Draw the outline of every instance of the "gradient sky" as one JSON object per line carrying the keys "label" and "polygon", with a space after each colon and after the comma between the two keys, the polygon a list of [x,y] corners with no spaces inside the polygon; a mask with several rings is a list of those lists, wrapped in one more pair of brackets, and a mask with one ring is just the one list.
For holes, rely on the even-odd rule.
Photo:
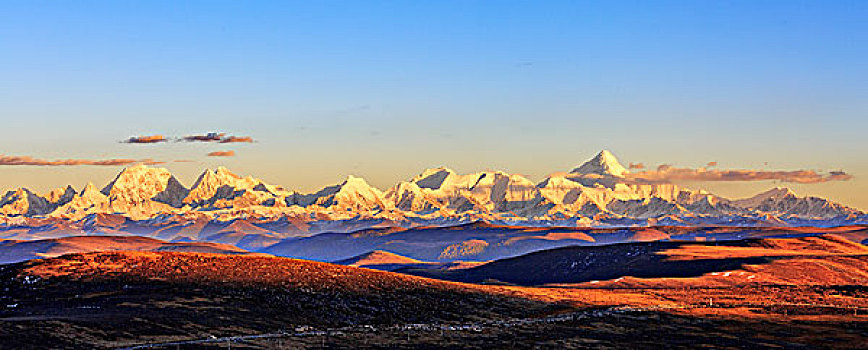
{"label": "gradient sky", "polygon": [[[625,162],[697,167],[716,160],[721,168],[843,170],[855,176],[851,181],[791,186],[798,194],[823,196],[868,210],[868,20],[868,1],[545,1],[306,1],[302,2],[228,1],[24,1],[0,3],[0,154],[44,158],[150,158],[163,161],[182,159],[196,162],[166,164],[188,187],[203,168],[219,165],[293,189],[307,191],[340,181],[347,173],[362,176],[381,189],[430,167],[445,165],[461,172],[495,169],[524,174],[537,181],[552,172],[570,169],[606,148]],[[90,181],[103,186],[123,167],[74,166],[68,167],[0,166],[0,187],[28,186],[39,191],[69,183],[78,188]],[[130,136],[160,134],[174,137],[211,131],[254,137],[257,143],[224,145],[181,143],[139,145],[119,143]],[[768,181],[690,184],[725,196],[742,197],[779,184]],[[208,152],[235,150],[236,157],[205,157]]]}

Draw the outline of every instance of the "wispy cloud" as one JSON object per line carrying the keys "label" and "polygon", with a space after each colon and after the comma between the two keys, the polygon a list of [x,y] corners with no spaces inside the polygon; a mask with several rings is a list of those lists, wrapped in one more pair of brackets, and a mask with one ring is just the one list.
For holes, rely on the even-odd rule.
{"label": "wispy cloud", "polygon": [[644,169],[645,167],[644,163],[630,163],[629,166],[630,169]]}
{"label": "wispy cloud", "polygon": [[227,151],[217,151],[208,153],[207,156],[212,157],[230,157],[235,156],[235,152],[231,150]]}
{"label": "wispy cloud", "polygon": [[668,165],[661,165],[655,170],[644,171],[628,174],[628,178],[639,181],[661,183],[676,181],[755,181],[774,180],[805,184],[820,183],[834,181],[848,181],[854,177],[842,171],[833,171],[826,173],[822,173],[812,170],[767,171],[763,170],[740,169],[734,170],[724,170],[701,168],[696,169],[690,168],[678,168]]}
{"label": "wispy cloud", "polygon": [[718,162],[714,161],[710,161],[712,162],[708,162],[706,166],[709,167],[716,167],[718,164]]}
{"label": "wispy cloud", "polygon": [[162,135],[151,135],[147,136],[133,136],[126,140],[122,141],[123,143],[138,144],[148,144],[165,142],[169,141]]}
{"label": "wispy cloud", "polygon": [[82,165],[105,166],[116,166],[133,164],[137,163],[141,163],[150,165],[163,164],[164,162],[155,161],[151,159],[105,159],[101,160],[83,159],[70,159],[48,160],[30,157],[31,156],[16,156],[0,155],[0,166],[18,165],[29,166],[75,166]]}

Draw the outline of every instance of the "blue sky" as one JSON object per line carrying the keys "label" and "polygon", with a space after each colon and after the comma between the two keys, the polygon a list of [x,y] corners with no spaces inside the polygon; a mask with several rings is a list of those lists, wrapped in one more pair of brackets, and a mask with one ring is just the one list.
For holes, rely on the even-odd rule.
{"label": "blue sky", "polygon": [[[537,179],[553,171],[567,170],[607,147],[626,162],[697,167],[714,160],[725,168],[845,170],[856,177],[847,182],[794,186],[799,193],[826,196],[868,209],[868,166],[864,133],[868,123],[868,3],[861,1],[599,1],[503,1],[263,2],[90,1],[72,2],[5,1],[0,6],[0,116],[3,127],[0,154],[47,158],[151,158],[159,160],[189,159],[196,162],[167,164],[188,186],[202,169],[220,164],[294,189],[309,190],[335,182],[351,172],[382,188],[433,166],[447,165],[463,173],[493,168],[526,174]],[[41,189],[70,183],[78,187],[90,180],[102,185],[119,167],[38,167],[0,166],[0,187],[30,186]],[[117,142],[134,135],[180,136],[211,131],[253,136],[258,143],[226,146],[189,144],[130,145]],[[747,195],[776,183],[699,183],[724,195]],[[210,151],[235,149],[237,157],[216,159],[203,156]]]}

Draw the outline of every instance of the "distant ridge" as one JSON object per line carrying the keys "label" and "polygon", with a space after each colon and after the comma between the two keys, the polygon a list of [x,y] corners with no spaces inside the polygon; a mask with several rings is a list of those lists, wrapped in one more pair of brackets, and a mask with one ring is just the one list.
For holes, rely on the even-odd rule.
{"label": "distant ridge", "polygon": [[137,165],[124,169],[108,184],[99,190],[91,183],[78,192],[69,186],[42,195],[24,188],[7,191],[0,199],[0,224],[8,224],[31,218],[79,221],[96,214],[118,215],[134,220],[214,220],[222,221],[253,218],[268,220],[291,219],[292,225],[317,222],[323,227],[338,223],[357,222],[344,227],[366,228],[381,222],[390,222],[405,226],[429,225],[434,226],[480,220],[504,224],[551,226],[624,226],[669,224],[688,225],[808,225],[831,226],[868,222],[864,212],[818,197],[799,197],[789,189],[776,188],[751,198],[732,200],[703,191],[690,189],[671,184],[637,184],[626,179],[629,172],[611,152],[605,150],[568,173],[556,173],[536,183],[521,175],[494,170],[462,175],[444,167],[425,170],[415,177],[382,191],[368,184],[364,179],[350,175],[341,183],[310,193],[294,192],[250,176],[241,177],[222,167],[204,171],[189,189],[166,169]]}

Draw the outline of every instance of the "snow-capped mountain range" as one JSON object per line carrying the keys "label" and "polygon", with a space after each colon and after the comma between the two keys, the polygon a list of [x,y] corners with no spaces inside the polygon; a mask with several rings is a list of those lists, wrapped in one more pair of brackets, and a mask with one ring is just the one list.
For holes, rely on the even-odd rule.
{"label": "snow-capped mountain range", "polygon": [[313,222],[382,221],[432,224],[478,220],[502,223],[581,226],[683,224],[687,225],[763,223],[767,225],[824,222],[842,224],[866,221],[864,212],[819,197],[799,197],[789,189],[775,188],[750,198],[731,200],[704,191],[684,188],[673,184],[639,184],[626,180],[627,171],[609,151],[602,151],[595,157],[567,173],[552,174],[537,184],[521,175],[490,171],[462,175],[444,167],[425,170],[417,176],[382,191],[371,186],[362,178],[348,176],[343,182],[312,193],[294,192],[252,177],[241,177],[222,167],[204,171],[190,188],[185,187],[166,169],[138,165],[124,169],[114,180],[100,190],[91,183],[78,192],[69,186],[42,195],[24,188],[7,191],[0,199],[0,224],[8,224],[25,217],[79,221],[98,214],[121,215],[133,220],[162,220],[169,217],[201,218],[224,221],[240,218],[291,218],[296,221]]}

